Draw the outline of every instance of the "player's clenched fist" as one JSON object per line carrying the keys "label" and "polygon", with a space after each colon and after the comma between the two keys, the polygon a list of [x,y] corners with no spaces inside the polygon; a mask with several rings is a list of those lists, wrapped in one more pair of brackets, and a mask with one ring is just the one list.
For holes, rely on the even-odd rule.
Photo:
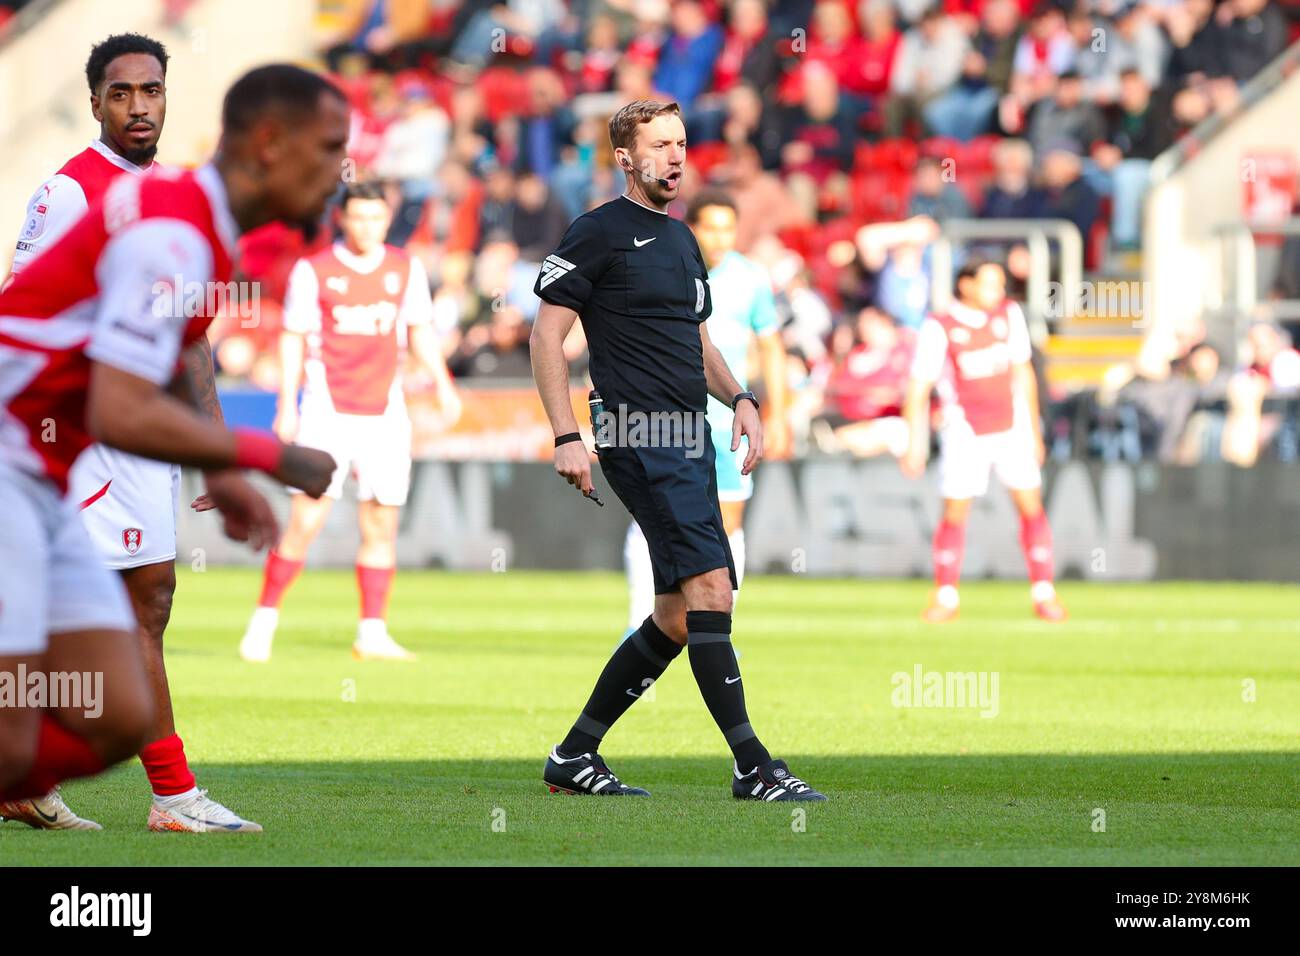
{"label": "player's clenched fist", "polygon": [[574,441],[559,446],[555,451],[555,468],[558,474],[565,478],[570,484],[575,486],[585,495],[593,490],[590,458],[584,442]]}
{"label": "player's clenched fist", "polygon": [[300,489],[311,498],[320,498],[328,488],[336,467],[336,462],[326,451],[294,445],[288,445],[283,448],[278,467],[272,476],[289,486]]}

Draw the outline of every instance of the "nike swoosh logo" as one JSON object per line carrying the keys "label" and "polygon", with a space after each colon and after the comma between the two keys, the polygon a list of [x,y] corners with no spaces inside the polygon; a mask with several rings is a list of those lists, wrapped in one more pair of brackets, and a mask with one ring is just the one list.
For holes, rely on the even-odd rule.
{"label": "nike swoosh logo", "polygon": [[630,688],[625,690],[627,695],[636,698],[638,698],[642,695],[634,693]]}
{"label": "nike swoosh logo", "polygon": [[644,240],[634,238],[634,242],[635,246],[639,248],[655,240],[656,237],[652,237]]}
{"label": "nike swoosh logo", "polygon": [[202,816],[197,816],[178,811],[176,814],[202,826],[216,826],[230,830],[235,830],[239,828],[240,824],[236,823],[223,824]]}
{"label": "nike swoosh logo", "polygon": [[46,822],[52,824],[57,822],[57,814],[53,815],[48,815],[44,812],[33,801],[30,806],[40,818]]}
{"label": "nike swoosh logo", "polygon": [[724,683],[729,685],[741,680],[741,677],[733,678],[725,678]]}

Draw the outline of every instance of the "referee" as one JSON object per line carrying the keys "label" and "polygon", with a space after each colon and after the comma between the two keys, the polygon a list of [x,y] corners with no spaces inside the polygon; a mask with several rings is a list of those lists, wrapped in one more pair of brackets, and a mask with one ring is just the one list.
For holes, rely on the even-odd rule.
{"label": "referee", "polygon": [[[678,104],[643,100],[624,105],[609,121],[610,142],[626,180],[626,193],[574,220],[557,250],[544,261],[534,290],[542,301],[530,339],[534,375],[555,436],[556,471],[586,495],[593,490],[590,460],[572,411],[563,343],[575,320],[581,318],[590,353],[591,376],[611,419],[612,446],[597,451],[605,479],[643,530],[650,548],[656,596],[653,614],[613,653],[570,732],[547,759],[543,777],[553,792],[648,796],[647,791],[622,784],[599,755],[599,744],[612,725],[685,647],[702,697],[735,757],[731,790],[738,799],[822,801],[827,798],[790,773],[784,761],[772,759],[750,724],[731,638],[731,612],[736,576],[719,506],[713,447],[704,418],[709,394],[733,407],[732,449],[749,440],[742,471],[748,475],[763,454],[762,430],[756,398],[742,389],[709,339],[704,321],[712,311],[706,267],[690,229],[667,216],[666,207],[677,196],[686,155],[685,129]],[[644,428],[646,423],[672,423],[671,428]]]}

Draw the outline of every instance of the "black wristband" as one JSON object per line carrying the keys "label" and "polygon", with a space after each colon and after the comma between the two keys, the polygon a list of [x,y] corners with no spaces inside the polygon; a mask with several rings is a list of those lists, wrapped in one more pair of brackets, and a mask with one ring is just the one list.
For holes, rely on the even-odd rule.
{"label": "black wristband", "polygon": [[577,442],[582,440],[581,434],[577,431],[556,437],[553,444],[557,448],[565,444],[573,442]]}

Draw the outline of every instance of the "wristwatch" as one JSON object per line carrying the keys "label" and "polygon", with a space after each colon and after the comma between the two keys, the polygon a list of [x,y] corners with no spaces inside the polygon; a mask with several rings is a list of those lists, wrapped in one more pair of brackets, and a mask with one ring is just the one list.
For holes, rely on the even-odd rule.
{"label": "wristwatch", "polygon": [[752,391],[743,391],[736,394],[731,401],[731,406],[734,411],[741,400],[748,400],[754,404],[756,410],[760,408],[759,403],[757,398]]}

